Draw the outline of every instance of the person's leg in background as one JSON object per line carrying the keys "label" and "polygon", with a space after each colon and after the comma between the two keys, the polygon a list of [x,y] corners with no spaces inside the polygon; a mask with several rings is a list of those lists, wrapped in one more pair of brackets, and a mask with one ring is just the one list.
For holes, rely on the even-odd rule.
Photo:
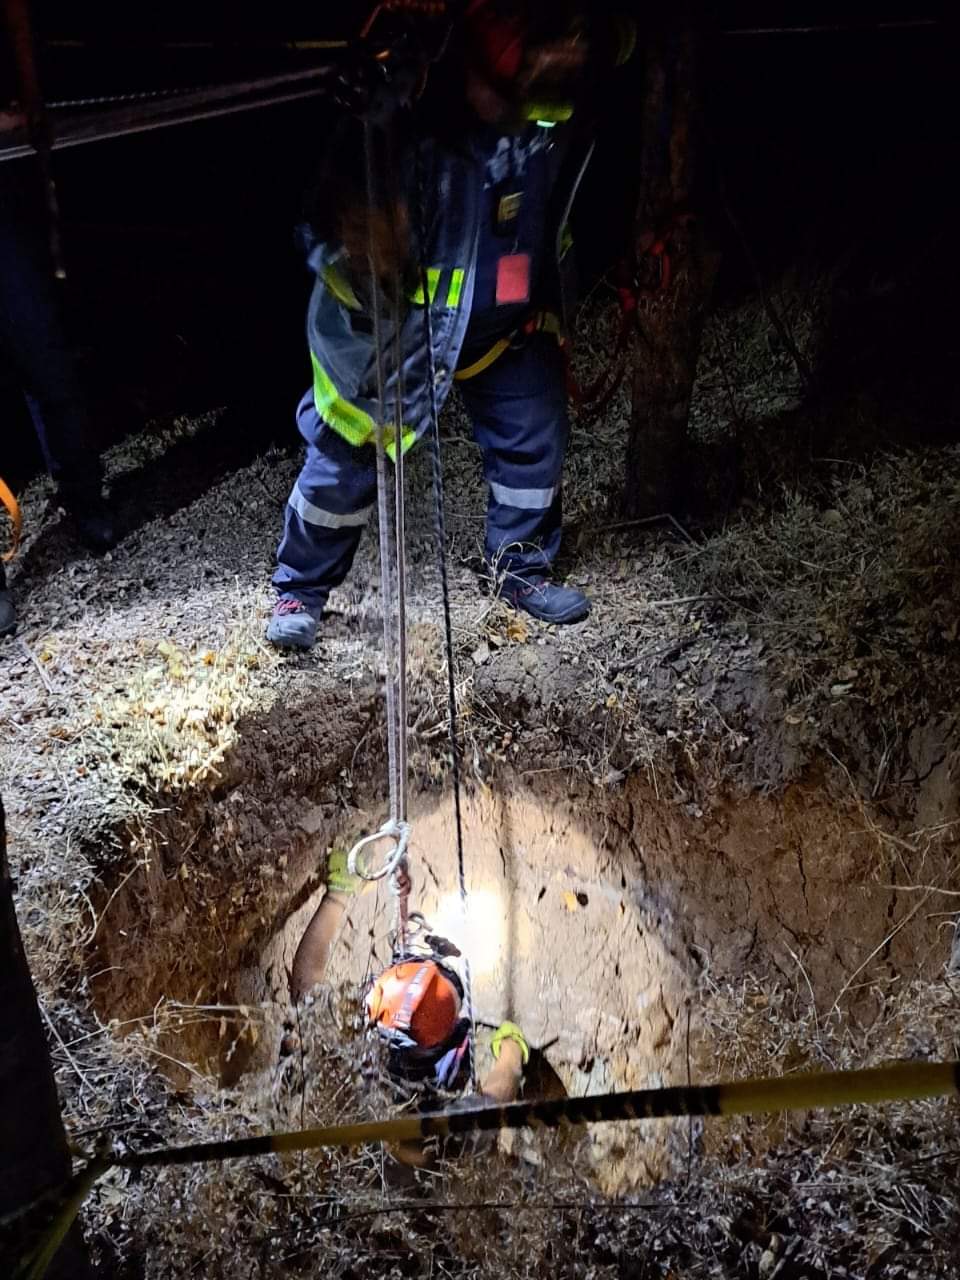
{"label": "person's leg in background", "polygon": [[0,637],[13,633],[16,627],[16,614],[11,594],[8,589],[3,565],[0,561]]}
{"label": "person's leg in background", "polygon": [[65,335],[55,286],[40,243],[28,224],[18,190],[6,184],[0,190],[0,343],[23,388],[48,470],[57,485],[59,498],[72,516],[81,542],[92,550],[103,552],[116,542],[113,524],[102,495],[102,470],[99,456],[92,447],[85,399],[78,380],[75,360]]}
{"label": "person's leg in background", "polygon": [[331,590],[341,584],[347,576],[376,497],[376,464],[374,446],[353,447],[324,422],[315,410],[312,392],[306,393],[297,409],[298,427],[307,444],[306,460],[287,502],[283,535],[277,553],[277,568],[272,580],[279,596],[267,632],[267,639],[281,647],[309,649],[315,641],[318,623]]}
{"label": "person's leg in background", "polygon": [[484,459],[484,468],[489,487],[485,557],[505,600],[544,621],[555,623],[577,622],[589,614],[590,603],[584,593],[549,582],[549,575],[560,546],[562,517],[562,470],[569,428],[561,353],[554,337],[537,333],[517,348],[508,349],[483,372],[459,383]]}

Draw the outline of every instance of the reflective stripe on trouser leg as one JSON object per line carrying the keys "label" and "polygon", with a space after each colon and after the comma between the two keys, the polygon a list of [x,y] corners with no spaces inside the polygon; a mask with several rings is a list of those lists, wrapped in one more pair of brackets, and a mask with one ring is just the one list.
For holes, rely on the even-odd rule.
{"label": "reflective stripe on trouser leg", "polygon": [[561,487],[563,463],[569,428],[561,355],[554,337],[537,334],[519,350],[509,349],[485,371],[459,385],[483,453],[485,473],[490,487],[485,550],[488,562],[499,570],[529,574],[546,571],[556,556],[560,542],[562,507]]}
{"label": "reflective stripe on trouser leg", "polygon": [[298,426],[307,444],[306,458],[286,506],[283,536],[277,554],[277,568],[272,580],[277,591],[291,594],[310,606],[322,606],[331,590],[343,582],[350,568],[376,494],[375,456],[372,446],[352,447],[323,422],[315,410],[312,391],[303,397],[297,411]]}

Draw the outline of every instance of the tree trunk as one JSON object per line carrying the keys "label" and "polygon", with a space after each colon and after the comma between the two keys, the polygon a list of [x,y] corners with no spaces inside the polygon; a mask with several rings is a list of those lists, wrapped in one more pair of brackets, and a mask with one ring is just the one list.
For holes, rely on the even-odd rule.
{"label": "tree trunk", "polygon": [[[0,1220],[34,1203],[46,1193],[62,1186],[71,1175],[71,1163],[59,1108],[55,1082],[40,1013],[15,914],[12,882],[6,855],[5,814],[0,799]],[[47,1273],[49,1280],[84,1280],[92,1275],[79,1227],[73,1226]],[[0,1236],[0,1258],[11,1263],[32,1248],[50,1217],[49,1209],[26,1217]]]}
{"label": "tree trunk", "polygon": [[624,506],[628,517],[637,518],[672,511],[679,497],[690,406],[703,325],[720,259],[706,250],[702,226],[691,209],[696,145],[698,29],[693,1],[661,11],[664,17],[645,34],[646,50],[645,84],[642,120],[641,188],[636,227],[636,251],[640,289],[637,314],[640,336],[637,348]]}

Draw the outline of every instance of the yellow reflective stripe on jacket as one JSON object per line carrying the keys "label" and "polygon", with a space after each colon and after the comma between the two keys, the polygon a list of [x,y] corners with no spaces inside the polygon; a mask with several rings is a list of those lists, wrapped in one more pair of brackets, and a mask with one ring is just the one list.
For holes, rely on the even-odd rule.
{"label": "yellow reflective stripe on jacket", "polygon": [[[428,267],[426,271],[429,300],[431,304],[434,302],[442,269],[438,267]],[[423,305],[424,299],[422,280],[410,296],[413,302],[419,305]]]}
{"label": "yellow reflective stripe on jacket", "polygon": [[[352,446],[359,447],[374,442],[376,435],[376,423],[370,415],[340,395],[335,385],[312,350],[311,359],[314,378],[313,390],[315,407],[318,413],[327,424]],[[385,451],[392,461],[396,461],[396,429],[391,423],[384,427],[384,443]],[[412,427],[404,426],[401,433],[401,450],[405,455],[416,441],[416,432]]]}
{"label": "yellow reflective stripe on jacket", "polygon": [[371,416],[343,398],[312,350],[311,357],[314,378],[313,385],[315,408],[326,423],[352,445],[360,446],[370,442],[374,437],[376,428]]}
{"label": "yellow reflective stripe on jacket", "polygon": [[452,270],[450,283],[448,289],[446,303],[447,307],[452,309],[459,306],[462,292],[465,275],[464,269],[460,268],[456,268]]}
{"label": "yellow reflective stripe on jacket", "polygon": [[[465,268],[458,267],[450,269],[450,278],[447,286],[444,305],[448,308],[455,309],[460,305],[466,273]],[[440,282],[445,268],[440,266],[426,268],[428,294],[431,305],[436,301]],[[411,301],[418,305],[424,305],[424,295],[421,281],[409,295]]]}
{"label": "yellow reflective stripe on jacket", "polygon": [[351,286],[342,273],[332,266],[328,265],[322,269],[322,277],[324,284],[337,300],[351,309],[360,309],[360,304]]}

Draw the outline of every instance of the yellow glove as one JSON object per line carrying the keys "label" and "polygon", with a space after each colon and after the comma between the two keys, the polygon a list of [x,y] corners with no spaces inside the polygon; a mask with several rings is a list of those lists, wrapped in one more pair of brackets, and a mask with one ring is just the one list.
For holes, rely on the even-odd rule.
{"label": "yellow glove", "polygon": [[495,1032],[492,1038],[491,1049],[495,1060],[499,1060],[502,1045],[505,1040],[511,1040],[520,1047],[523,1065],[527,1065],[530,1058],[530,1050],[522,1031],[518,1025],[509,1021],[504,1021]]}
{"label": "yellow glove", "polygon": [[351,875],[348,869],[348,855],[345,849],[334,848],[330,851],[327,867],[327,889],[346,894],[357,894],[363,890],[365,883],[361,877],[356,875]]}

